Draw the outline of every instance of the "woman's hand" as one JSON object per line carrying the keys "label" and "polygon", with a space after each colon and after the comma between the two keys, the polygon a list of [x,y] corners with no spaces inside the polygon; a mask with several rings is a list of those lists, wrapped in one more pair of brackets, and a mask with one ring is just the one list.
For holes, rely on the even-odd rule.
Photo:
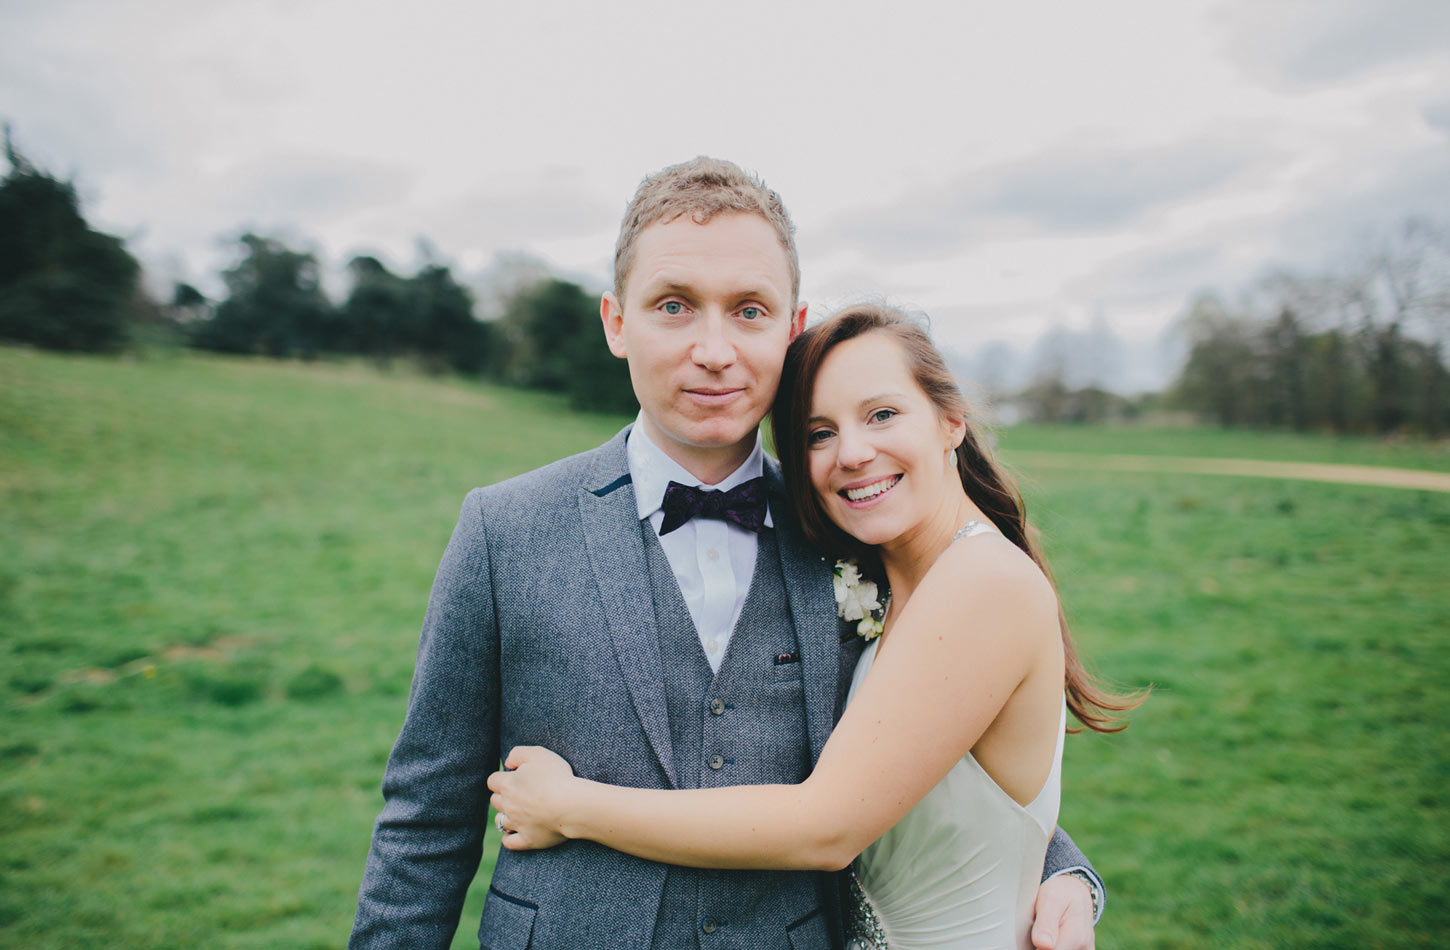
{"label": "woman's hand", "polygon": [[498,812],[496,823],[503,835],[502,842],[505,848],[516,851],[550,848],[568,839],[560,831],[564,793],[574,780],[572,769],[564,759],[547,749],[535,746],[519,746],[511,750],[504,762],[505,770],[491,774],[486,783],[493,793],[490,804]]}

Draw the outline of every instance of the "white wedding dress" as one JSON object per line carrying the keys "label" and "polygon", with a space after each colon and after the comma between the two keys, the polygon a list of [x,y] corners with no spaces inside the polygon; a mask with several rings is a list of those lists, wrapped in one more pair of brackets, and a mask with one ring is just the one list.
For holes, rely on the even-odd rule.
{"label": "white wedding dress", "polygon": [[[853,902],[848,921],[848,950],[1012,950],[1030,947],[1030,925],[1047,844],[1055,828],[1060,799],[1061,760],[1067,711],[1064,701],[1051,773],[1037,797],[1025,808],[1002,790],[968,752],[911,811],[861,854],[854,866]],[[853,675],[847,702],[855,696],[875,660],[879,639],[864,649]],[[973,522],[958,533],[958,538],[995,530],[990,526]]]}

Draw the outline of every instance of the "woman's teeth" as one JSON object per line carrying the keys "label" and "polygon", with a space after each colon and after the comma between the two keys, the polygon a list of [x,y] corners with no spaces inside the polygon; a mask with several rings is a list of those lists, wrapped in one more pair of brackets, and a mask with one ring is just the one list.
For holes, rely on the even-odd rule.
{"label": "woman's teeth", "polygon": [[843,493],[849,501],[861,501],[873,498],[893,487],[899,479],[900,475],[894,475],[871,484],[858,488],[844,490]]}

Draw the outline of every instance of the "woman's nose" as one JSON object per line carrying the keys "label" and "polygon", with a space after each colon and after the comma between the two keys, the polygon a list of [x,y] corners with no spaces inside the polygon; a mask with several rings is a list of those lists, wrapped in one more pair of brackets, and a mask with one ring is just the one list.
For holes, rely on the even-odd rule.
{"label": "woman's nose", "polygon": [[851,469],[858,468],[872,460],[875,454],[869,438],[853,429],[842,429],[838,434],[838,445],[837,462],[841,467]]}

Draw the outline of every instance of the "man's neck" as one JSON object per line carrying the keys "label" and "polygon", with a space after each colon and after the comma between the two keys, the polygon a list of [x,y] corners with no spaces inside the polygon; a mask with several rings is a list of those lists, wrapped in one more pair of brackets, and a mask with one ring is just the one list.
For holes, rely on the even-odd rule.
{"label": "man's neck", "polygon": [[705,447],[690,445],[671,438],[652,422],[647,415],[641,415],[641,421],[645,435],[658,449],[705,485],[710,486],[718,484],[738,469],[750,455],[756,445],[756,430],[752,430],[748,437],[733,445],[720,447]]}

